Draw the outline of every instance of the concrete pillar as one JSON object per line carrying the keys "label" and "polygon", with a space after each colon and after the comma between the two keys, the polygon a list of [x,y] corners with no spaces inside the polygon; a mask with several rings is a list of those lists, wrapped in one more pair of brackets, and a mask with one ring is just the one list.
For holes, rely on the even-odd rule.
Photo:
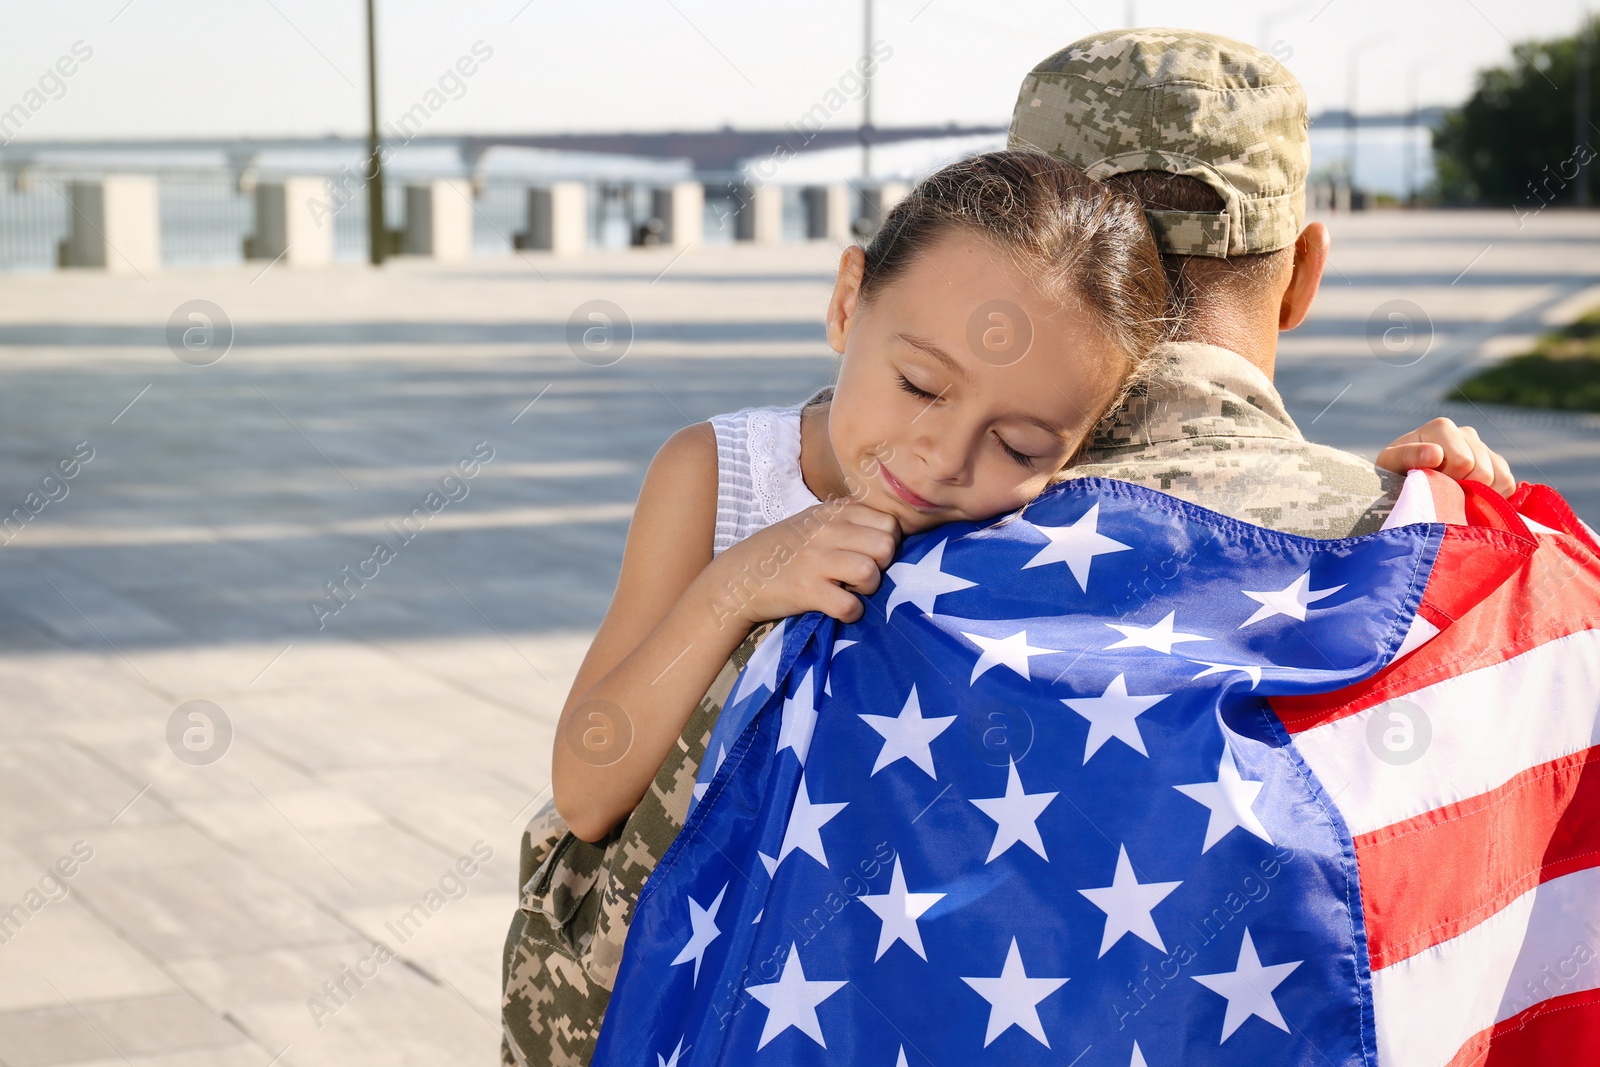
{"label": "concrete pillar", "polygon": [[59,246],[58,259],[62,267],[98,267],[114,274],[147,274],[160,268],[160,227],[158,186],[154,176],[108,175],[97,181],[72,182],[70,187],[71,213],[69,236]]}
{"label": "concrete pillar", "polygon": [[557,255],[573,255],[582,253],[588,247],[589,227],[587,185],[581,181],[554,182],[549,188],[533,188],[528,191],[527,231],[517,235],[516,247],[549,251]]}
{"label": "concrete pillar", "polygon": [[759,244],[779,244],[782,238],[783,210],[782,188],[776,185],[747,183],[742,189],[741,202],[735,218],[735,236],[737,240],[753,242]]}
{"label": "concrete pillar", "polygon": [[403,254],[430,256],[437,261],[450,262],[466,260],[471,256],[473,231],[473,208],[471,182],[464,179],[437,179],[425,185],[407,185],[405,192],[405,227],[402,240]]}
{"label": "concrete pillar", "polygon": [[849,244],[853,239],[850,189],[848,185],[840,184],[823,187],[808,187],[803,192],[806,221],[806,235],[808,239],[826,239],[841,245]]}
{"label": "concrete pillar", "polygon": [[676,183],[668,188],[654,190],[652,194],[652,215],[664,223],[663,242],[675,248],[683,248],[702,243],[703,237],[705,201],[703,184],[691,181]]}
{"label": "concrete pillar", "polygon": [[274,261],[290,267],[317,267],[331,264],[334,251],[334,219],[326,207],[328,198],[328,179],[313,177],[289,177],[280,182],[260,182],[255,185],[255,232],[247,241],[247,258]]}
{"label": "concrete pillar", "polygon": [[861,217],[864,221],[868,235],[876,232],[896,203],[909,194],[911,186],[906,182],[890,181],[877,186],[863,189],[861,195]]}

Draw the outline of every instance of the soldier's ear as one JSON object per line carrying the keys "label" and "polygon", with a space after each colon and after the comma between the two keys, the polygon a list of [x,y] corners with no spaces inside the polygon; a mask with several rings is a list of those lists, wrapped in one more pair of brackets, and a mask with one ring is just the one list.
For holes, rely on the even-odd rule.
{"label": "soldier's ear", "polygon": [[1331,241],[1329,233],[1324,223],[1317,221],[1306,226],[1297,239],[1294,248],[1294,261],[1292,274],[1281,299],[1279,313],[1279,330],[1291,330],[1303,322],[1312,306],[1328,257]]}
{"label": "soldier's ear", "polygon": [[851,244],[841,255],[835,286],[829,302],[826,318],[826,330],[829,343],[835,352],[843,353],[846,340],[860,305],[860,288],[865,266],[864,251],[859,245]]}

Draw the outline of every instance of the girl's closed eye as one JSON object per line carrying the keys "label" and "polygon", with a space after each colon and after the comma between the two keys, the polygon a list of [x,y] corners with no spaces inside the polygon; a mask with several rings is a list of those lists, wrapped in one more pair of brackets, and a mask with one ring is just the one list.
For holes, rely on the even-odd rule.
{"label": "girl's closed eye", "polygon": [[[1020,465],[1029,469],[1033,469],[1036,457],[1019,452],[1010,446],[996,434],[996,439],[1007,454]],[[921,399],[936,399],[937,395],[918,388],[901,374],[897,372],[896,376],[900,387],[908,393]]]}
{"label": "girl's closed eye", "polygon": [[912,395],[924,399],[934,399],[937,395],[924,391],[913,384],[901,374],[897,373],[897,377],[900,387]]}

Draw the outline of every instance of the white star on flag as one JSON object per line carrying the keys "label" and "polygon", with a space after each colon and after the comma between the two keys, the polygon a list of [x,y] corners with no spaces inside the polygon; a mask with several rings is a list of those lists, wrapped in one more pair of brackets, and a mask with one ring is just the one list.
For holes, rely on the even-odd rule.
{"label": "white star on flag", "polygon": [[1057,527],[1034,526],[1050,540],[1022,569],[1063,562],[1067,564],[1081,591],[1086,591],[1092,560],[1099,555],[1130,550],[1132,546],[1124,544],[1097,532],[1099,503],[1095,503],[1079,520],[1069,526]]}
{"label": "white star on flag", "polygon": [[1135,1040],[1129,1067],[1148,1067],[1147,1063],[1136,1041]]}
{"label": "white star on flag", "polygon": [[682,1051],[682,1037],[680,1036],[672,1053],[670,1059],[664,1059],[658,1052],[657,1056],[658,1062],[658,1067],[677,1067],[680,1055]]}
{"label": "white star on flag", "polygon": [[1018,1026],[1046,1047],[1050,1047],[1037,1012],[1037,1004],[1067,982],[1068,978],[1030,978],[1025,971],[1016,942],[1013,936],[1000,977],[961,977],[964,981],[989,1002],[990,1012],[984,1044],[985,1048],[998,1036],[1012,1026]]}
{"label": "white star on flag", "polygon": [[847,806],[847,802],[815,804],[810,800],[806,781],[802,776],[778,857],[769,869],[769,876],[790,852],[798,849],[811,855],[825,867],[829,867],[820,835],[820,828],[833,818]]}
{"label": "white star on flag", "polygon": [[1257,601],[1261,606],[1238,628],[1242,629],[1258,622],[1280,614],[1302,621],[1306,620],[1308,608],[1317,602],[1340,591],[1347,586],[1342,584],[1321,590],[1310,590],[1310,575],[1309,570],[1283,590],[1265,592],[1241,590],[1244,595]]}
{"label": "white star on flag", "polygon": [[703,782],[698,782],[693,786],[692,793],[696,801],[703,799],[704,794],[715,777],[726,757],[726,746],[720,743],[718,749],[709,778]]}
{"label": "white star on flag", "polygon": [[1130,625],[1104,624],[1124,634],[1124,639],[1104,647],[1108,649],[1143,647],[1170,655],[1174,645],[1187,642],[1211,640],[1205,636],[1174,631],[1175,610],[1152,627],[1139,627]]}
{"label": "white star on flag", "polygon": [[1025,844],[1043,858],[1048,859],[1042,839],[1035,822],[1045,808],[1058,794],[1054,792],[1028,794],[1024,792],[1014,760],[1010,760],[1006,791],[1002,797],[970,799],[972,803],[997,823],[996,834],[985,863],[991,862],[1018,842]]}
{"label": "white star on flag", "polygon": [[1132,933],[1162,952],[1167,951],[1151,915],[1151,910],[1180,885],[1181,881],[1139,883],[1136,878],[1125,845],[1120,847],[1112,884],[1108,887],[1078,890],[1107,916],[1099,953],[1102,958],[1124,935]]}
{"label": "white star on flag", "polygon": [[790,747],[803,767],[811,741],[817,718],[814,699],[815,694],[813,684],[814,667],[810,667],[801,681],[795,695],[784,700],[777,751]]}
{"label": "white star on flag", "polygon": [[828,674],[824,677],[824,694],[831,697],[831,667],[832,659],[845,649],[859,642],[854,640],[837,639],[830,655],[830,666]]}
{"label": "white star on flag", "polygon": [[737,685],[726,706],[731,708],[763,686],[775,693],[777,688],[777,675],[788,619],[781,621],[763,638],[759,641],[740,677]]}
{"label": "white star on flag", "polygon": [[973,587],[978,583],[942,572],[942,559],[948,539],[942,541],[915,563],[903,562],[893,563],[884,574],[894,583],[885,608],[885,616],[889,617],[900,603],[910,603],[926,614],[933,614],[935,600],[939,595]]}
{"label": "white star on flag", "polygon": [[1148,754],[1136,721],[1137,717],[1171,694],[1155,694],[1143,696],[1130,696],[1126,689],[1125,675],[1117,674],[1100,697],[1062,698],[1061,702],[1090,722],[1083,762],[1087,763],[1106,741],[1115,738],[1148,758]]}
{"label": "white star on flag", "polygon": [[1290,1031],[1276,1005],[1272,993],[1303,961],[1263,966],[1258,956],[1248,929],[1245,929],[1236,971],[1190,977],[1228,1000],[1219,1046],[1253,1014],[1286,1032]]}
{"label": "white star on flag", "polygon": [[1196,664],[1207,668],[1192,677],[1197,679],[1214,674],[1219,674],[1237,671],[1246,674],[1251,680],[1251,688],[1255,689],[1259,685],[1262,675],[1262,667],[1258,665],[1246,665],[1219,663],[1198,660],[1192,660]]}
{"label": "white star on flag", "polygon": [[1217,781],[1173,786],[1180,792],[1211,809],[1202,850],[1202,855],[1235,827],[1243,828],[1269,844],[1273,843],[1267,830],[1252,810],[1253,803],[1264,787],[1264,782],[1243,779],[1238,770],[1233,751],[1225,736]]}
{"label": "white star on flag", "polygon": [[745,987],[750,995],[769,1009],[757,1046],[758,1050],[789,1027],[794,1027],[827,1048],[815,1008],[847,983],[843,981],[808,981],[805,976],[796,943],[792,943],[778,982]]}
{"label": "white star on flag", "polygon": [[882,920],[875,962],[897,941],[902,941],[921,958],[927,958],[916,922],[927,910],[944,897],[944,893],[908,893],[900,858],[897,854],[890,889],[887,894],[868,895],[858,898]]}
{"label": "white star on flag", "polygon": [[913,685],[901,713],[896,717],[863,714],[859,716],[866,724],[883,737],[884,741],[869,776],[874,775],[897,760],[907,759],[937,780],[930,744],[956,720],[957,715],[923,718],[916,689]]}
{"label": "white star on flag", "polygon": [[698,971],[707,947],[721,933],[714,921],[727,888],[726,883],[708,907],[702,907],[691,897],[686,897],[689,906],[692,931],[690,939],[672,962],[673,966],[694,960],[693,985],[697,984]]}
{"label": "white star on flag", "polygon": [[1002,665],[1008,667],[1026,680],[1031,680],[1030,669],[1030,656],[1056,653],[1062,650],[1032,646],[1028,644],[1025,629],[1004,638],[997,638],[961,631],[962,635],[976,644],[982,651],[974,666],[969,685],[975,683],[977,679],[992,667]]}

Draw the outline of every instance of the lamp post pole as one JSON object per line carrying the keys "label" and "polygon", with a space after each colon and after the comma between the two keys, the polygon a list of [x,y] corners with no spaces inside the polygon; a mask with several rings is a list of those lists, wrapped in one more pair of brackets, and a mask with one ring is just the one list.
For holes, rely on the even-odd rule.
{"label": "lamp post pole", "polygon": [[1346,145],[1346,168],[1352,212],[1357,201],[1356,169],[1357,147],[1357,132],[1358,62],[1362,52],[1382,41],[1382,37],[1372,37],[1351,47],[1349,54],[1347,80]]}
{"label": "lamp post pole", "polygon": [[862,100],[862,124],[860,134],[862,179],[868,179],[871,173],[871,154],[870,133],[872,125],[872,40],[873,0],[864,0],[863,57],[866,61],[863,70],[864,90]]}
{"label": "lamp post pole", "polygon": [[1309,2],[1300,2],[1281,7],[1263,15],[1260,21],[1260,38],[1259,47],[1265,51],[1271,52],[1274,43],[1271,38],[1271,29],[1274,24],[1283,20],[1287,17],[1311,6]]}
{"label": "lamp post pole", "polygon": [[[1578,33],[1576,56],[1575,145],[1587,146],[1589,142],[1591,87],[1591,70],[1593,39],[1593,23],[1585,3]],[[1590,199],[1589,163],[1580,159],[1574,186],[1574,205],[1581,208],[1588,206]]]}
{"label": "lamp post pole", "polygon": [[1418,90],[1418,76],[1421,71],[1446,57],[1442,54],[1436,54],[1411,65],[1407,73],[1408,99],[1407,134],[1403,159],[1404,165],[1404,181],[1405,207],[1415,208],[1417,194],[1416,165],[1418,129],[1420,125],[1420,114]]}
{"label": "lamp post pole", "polygon": [[375,0],[366,0],[369,108],[368,153],[368,172],[367,176],[368,202],[369,258],[372,265],[381,265],[386,257],[388,243],[384,207],[384,193],[379,138],[376,54]]}

